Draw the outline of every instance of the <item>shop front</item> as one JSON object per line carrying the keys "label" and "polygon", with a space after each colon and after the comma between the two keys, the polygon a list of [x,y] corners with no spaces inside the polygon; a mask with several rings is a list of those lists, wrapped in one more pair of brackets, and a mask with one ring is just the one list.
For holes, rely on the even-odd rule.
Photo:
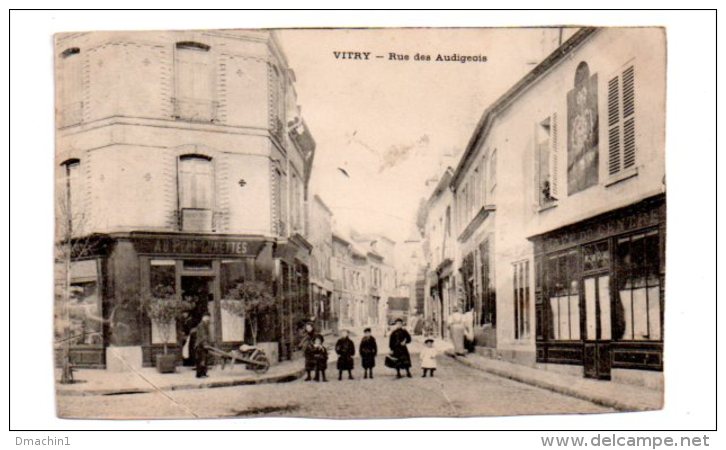
{"label": "shop front", "polygon": [[535,244],[536,352],[538,363],[582,366],[586,378],[611,379],[613,371],[624,369],[663,371],[663,329],[665,250],[665,195],[659,195],[617,210],[529,238]]}
{"label": "shop front", "polygon": [[[182,348],[186,338],[206,313],[211,317],[210,330],[214,345],[223,349],[232,349],[244,342],[252,343],[254,337],[244,318],[234,313],[228,302],[236,301],[235,292],[242,283],[256,281],[268,284],[275,298],[275,306],[259,319],[256,341],[261,342],[274,342],[278,344],[280,358],[292,358],[298,326],[310,309],[306,259],[310,250],[301,239],[282,240],[261,236],[152,233],[132,233],[106,235],[106,250],[92,259],[95,270],[85,261],[82,276],[74,278],[84,304],[97,304],[97,333],[83,341],[82,345],[75,342],[71,350],[71,359],[76,366],[103,367],[110,363],[108,348],[114,348],[113,355],[125,355],[126,364],[152,366],[164,348],[182,358]],[[159,326],[148,318],[143,306],[151,298],[184,300],[188,309],[177,321],[170,334],[162,335]],[[184,361],[185,365],[193,365],[193,351]],[[75,268],[80,262],[73,261]]]}
{"label": "shop front", "polygon": [[447,321],[455,306],[455,288],[453,284],[453,261],[448,258],[440,263],[433,274],[435,276],[432,282],[431,296],[433,300],[437,314],[436,326],[438,334],[443,338],[448,338],[448,332]]}

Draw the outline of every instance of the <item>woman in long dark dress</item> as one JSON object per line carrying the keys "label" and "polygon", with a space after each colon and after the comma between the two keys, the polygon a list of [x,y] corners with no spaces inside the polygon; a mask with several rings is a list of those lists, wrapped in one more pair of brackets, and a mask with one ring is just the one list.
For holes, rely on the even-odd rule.
{"label": "woman in long dark dress", "polygon": [[352,380],[353,378],[352,372],[354,365],[355,346],[353,342],[349,337],[349,332],[346,330],[341,330],[342,336],[337,342],[335,350],[338,357],[337,364],[337,368],[339,372],[339,376],[338,381],[342,380],[343,372],[348,371],[348,378]]}
{"label": "woman in long dark dress", "polygon": [[397,378],[401,378],[401,369],[406,369],[406,377],[411,377],[410,369],[411,365],[411,360],[407,345],[413,341],[408,331],[403,328],[403,323],[402,319],[397,319],[395,322],[395,329],[391,334],[389,340],[389,345],[391,352],[391,356],[396,359],[397,363],[396,364]]}

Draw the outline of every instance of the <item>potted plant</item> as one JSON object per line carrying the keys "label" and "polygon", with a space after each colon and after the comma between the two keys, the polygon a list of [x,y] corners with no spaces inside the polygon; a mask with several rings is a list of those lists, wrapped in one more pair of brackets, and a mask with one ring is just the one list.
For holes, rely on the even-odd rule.
{"label": "potted plant", "polygon": [[222,304],[223,308],[232,314],[245,319],[249,325],[254,346],[257,342],[259,324],[263,316],[273,311],[276,305],[275,298],[270,287],[266,282],[260,281],[247,281],[238,283],[236,287],[231,289]]}
{"label": "potted plant", "polygon": [[144,304],[145,311],[150,320],[155,324],[163,342],[163,354],[156,357],[156,364],[157,370],[161,373],[172,373],[176,371],[177,355],[173,354],[168,354],[168,343],[177,320],[186,311],[192,309],[192,303],[178,299],[173,296],[173,291],[167,293],[168,289],[153,289],[152,296]]}

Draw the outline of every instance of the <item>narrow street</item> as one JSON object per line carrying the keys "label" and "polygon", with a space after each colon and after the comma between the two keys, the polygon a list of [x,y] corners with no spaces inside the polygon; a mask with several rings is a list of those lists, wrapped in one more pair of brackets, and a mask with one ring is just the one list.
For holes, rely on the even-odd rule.
{"label": "narrow street", "polygon": [[338,381],[334,361],[329,366],[327,383],[298,380],[290,383],[270,384],[209,389],[197,389],[159,393],[105,396],[58,396],[59,413],[65,417],[127,418],[190,417],[218,417],[297,416],[327,418],[373,418],[440,416],[481,416],[534,414],[597,413],[613,411],[594,404],[495,376],[478,370],[466,367],[447,357],[441,356],[435,378],[422,378],[417,356],[414,356],[413,379],[395,379],[395,372],[384,367],[382,355],[378,360],[374,380],[362,379],[362,369],[357,365],[354,375],[357,379]]}

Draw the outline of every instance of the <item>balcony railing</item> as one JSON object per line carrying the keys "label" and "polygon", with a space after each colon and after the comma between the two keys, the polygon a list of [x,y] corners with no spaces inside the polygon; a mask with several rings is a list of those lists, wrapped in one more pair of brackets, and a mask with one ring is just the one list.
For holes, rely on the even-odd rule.
{"label": "balcony railing", "polygon": [[199,232],[210,232],[214,231],[213,222],[214,215],[212,210],[208,209],[187,208],[183,208],[180,213],[180,228],[182,231]]}
{"label": "balcony railing", "polygon": [[181,98],[173,98],[173,117],[180,120],[186,120],[194,122],[213,122],[217,121],[218,106],[218,102],[205,99]]}

